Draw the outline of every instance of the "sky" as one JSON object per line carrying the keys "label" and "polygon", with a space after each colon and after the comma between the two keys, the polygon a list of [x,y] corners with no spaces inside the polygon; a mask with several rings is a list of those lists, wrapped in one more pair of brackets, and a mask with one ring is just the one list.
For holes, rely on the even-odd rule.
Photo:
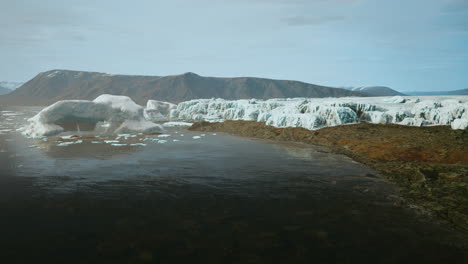
{"label": "sky", "polygon": [[400,91],[442,91],[468,88],[468,0],[196,0],[133,0],[0,0],[0,81],[27,81],[40,72],[56,69],[92,71],[122,74],[155,75],[159,76],[193,72],[205,76],[233,77],[248,76],[295,80],[331,86],[385,85]]}

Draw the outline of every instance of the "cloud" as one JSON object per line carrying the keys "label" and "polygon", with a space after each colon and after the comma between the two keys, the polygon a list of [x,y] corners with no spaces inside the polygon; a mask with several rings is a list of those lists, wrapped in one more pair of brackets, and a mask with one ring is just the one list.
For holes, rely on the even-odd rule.
{"label": "cloud", "polygon": [[458,13],[468,11],[468,0],[451,0],[443,9],[444,12],[451,13]]}
{"label": "cloud", "polygon": [[459,32],[463,33],[468,32],[468,0],[450,0],[448,4],[445,5],[442,9],[442,15],[440,18],[439,23],[444,29],[444,31],[453,32]]}
{"label": "cloud", "polygon": [[65,41],[80,42],[86,40],[85,36],[81,32],[83,24],[86,24],[86,17],[73,11],[74,10],[54,0],[50,0],[45,4],[39,4],[37,2],[21,0],[0,3],[0,30],[3,34],[0,34],[0,42],[2,46],[11,45],[31,45],[42,44],[54,41]]}
{"label": "cloud", "polygon": [[287,25],[292,26],[315,26],[338,21],[344,20],[346,18],[343,16],[336,16],[316,17],[296,16],[292,17],[291,17],[284,19],[284,21]]}

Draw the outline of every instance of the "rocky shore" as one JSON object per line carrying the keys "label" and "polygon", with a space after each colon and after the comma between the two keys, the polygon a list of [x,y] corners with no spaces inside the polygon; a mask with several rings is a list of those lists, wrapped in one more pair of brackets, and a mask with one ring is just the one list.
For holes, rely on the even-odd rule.
{"label": "rocky shore", "polygon": [[416,208],[440,221],[452,225],[463,233],[468,233],[468,130],[452,130],[449,126],[415,127],[396,125],[381,125],[364,123],[324,128],[319,130],[309,130],[302,128],[277,128],[253,121],[226,121],[219,123],[211,123],[205,122],[195,123],[189,130],[209,132],[223,132],[239,136],[273,140],[299,142],[327,147],[332,151],[346,155],[379,171],[381,176],[398,185],[403,199],[408,205]]}

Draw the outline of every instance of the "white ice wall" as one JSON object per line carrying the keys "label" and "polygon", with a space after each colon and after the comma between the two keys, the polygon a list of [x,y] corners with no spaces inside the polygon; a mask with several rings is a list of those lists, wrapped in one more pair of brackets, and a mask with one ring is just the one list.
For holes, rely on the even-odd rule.
{"label": "white ice wall", "polygon": [[316,129],[329,126],[357,123],[362,121],[379,124],[388,124],[392,123],[404,125],[419,126],[442,125],[450,125],[454,129],[468,129],[468,96],[418,97],[377,97],[365,98],[359,97],[337,98],[303,98],[259,100],[254,99],[248,100],[236,100],[232,101],[220,99],[202,99],[183,102],[170,112],[170,120],[206,121],[213,122],[227,120],[251,120],[261,122],[277,127],[303,127],[309,129]]}

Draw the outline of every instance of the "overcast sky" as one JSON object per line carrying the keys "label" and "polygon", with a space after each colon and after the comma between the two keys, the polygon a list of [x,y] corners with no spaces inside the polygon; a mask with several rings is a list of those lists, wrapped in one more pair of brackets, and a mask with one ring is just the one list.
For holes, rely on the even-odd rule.
{"label": "overcast sky", "polygon": [[374,85],[385,85],[401,91],[434,90],[451,90],[468,88],[468,0],[169,0],[99,0],[0,0],[0,81],[27,81],[39,72],[55,69],[67,69],[129,74],[156,75],[172,75],[191,71],[206,76],[254,76],[278,79],[290,79],[331,86]]}

